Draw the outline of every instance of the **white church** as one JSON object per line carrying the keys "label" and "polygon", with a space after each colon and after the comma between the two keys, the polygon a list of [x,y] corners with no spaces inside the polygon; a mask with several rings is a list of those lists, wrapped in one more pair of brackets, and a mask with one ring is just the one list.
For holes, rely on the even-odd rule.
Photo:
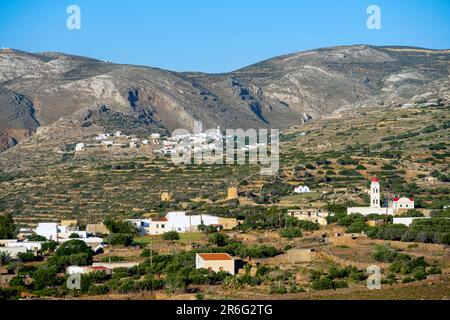
{"label": "white church", "polygon": [[347,208],[347,214],[356,214],[358,213],[366,216],[371,214],[390,215],[395,215],[411,209],[415,209],[414,199],[405,197],[397,197],[390,200],[387,207],[381,207],[380,192],[380,184],[378,178],[373,178],[371,183],[370,192],[370,207],[351,207]]}

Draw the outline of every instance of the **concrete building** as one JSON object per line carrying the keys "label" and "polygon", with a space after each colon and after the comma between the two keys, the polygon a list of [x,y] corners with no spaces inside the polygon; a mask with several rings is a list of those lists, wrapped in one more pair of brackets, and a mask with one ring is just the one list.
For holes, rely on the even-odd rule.
{"label": "concrete building", "polygon": [[169,221],[165,218],[155,218],[151,220],[151,223],[147,231],[147,234],[152,235],[158,235],[166,233],[168,230],[167,226],[168,222]]}
{"label": "concrete building", "polygon": [[288,215],[302,221],[308,221],[316,223],[320,225],[325,226],[328,224],[326,219],[329,215],[329,213],[314,209],[309,209],[311,210],[288,210]]}
{"label": "concrete building", "polygon": [[219,271],[227,272],[233,275],[236,273],[235,266],[235,259],[226,253],[200,253],[196,255],[196,269],[205,269],[216,272],[221,272]]}
{"label": "concrete building", "polygon": [[232,218],[219,218],[219,225],[225,230],[231,230],[237,227],[239,224],[237,220],[238,219]]}

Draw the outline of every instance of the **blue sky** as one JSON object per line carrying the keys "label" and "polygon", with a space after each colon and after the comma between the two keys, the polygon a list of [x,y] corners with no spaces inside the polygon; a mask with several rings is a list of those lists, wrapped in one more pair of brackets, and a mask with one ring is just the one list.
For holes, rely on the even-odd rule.
{"label": "blue sky", "polygon": [[[450,49],[450,0],[246,0],[69,0],[0,0],[0,46],[35,52],[54,51],[83,55],[113,62],[145,65],[180,71],[227,72],[278,55],[309,49],[338,45],[358,44],[387,45],[406,45],[442,49]],[[368,5],[377,4],[381,8],[382,30],[369,30],[366,26]],[[66,29],[67,7],[74,4],[81,8],[81,30]]]}

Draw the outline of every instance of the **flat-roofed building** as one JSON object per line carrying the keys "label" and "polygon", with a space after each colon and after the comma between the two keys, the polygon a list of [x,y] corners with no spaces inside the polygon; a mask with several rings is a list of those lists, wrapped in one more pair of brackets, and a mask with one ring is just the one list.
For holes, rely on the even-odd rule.
{"label": "flat-roofed building", "polygon": [[329,214],[328,212],[323,212],[319,210],[313,209],[309,209],[307,210],[289,210],[288,212],[288,216],[294,217],[302,221],[308,221],[319,224],[319,225],[326,226],[327,224],[327,218]]}
{"label": "flat-roofed building", "polygon": [[205,269],[216,272],[227,272],[232,275],[236,274],[235,273],[235,259],[227,253],[197,253],[196,256],[196,269]]}

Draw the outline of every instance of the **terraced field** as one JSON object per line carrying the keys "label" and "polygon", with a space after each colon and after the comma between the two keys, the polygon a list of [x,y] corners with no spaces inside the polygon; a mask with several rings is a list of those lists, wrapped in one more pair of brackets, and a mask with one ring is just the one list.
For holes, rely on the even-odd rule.
{"label": "terraced field", "polygon": [[[162,214],[171,209],[204,210],[214,207],[227,207],[227,188],[241,182],[239,187],[241,204],[248,206],[263,206],[278,205],[283,207],[300,206],[322,207],[329,203],[365,203],[366,197],[364,190],[370,177],[374,175],[381,179],[384,195],[402,194],[415,197],[417,206],[430,209],[437,209],[449,203],[449,171],[448,150],[450,114],[448,105],[423,108],[374,110],[369,109],[311,122],[284,132],[281,138],[281,167],[277,178],[260,177],[257,173],[260,167],[247,165],[185,166],[181,167],[173,165],[168,158],[107,156],[101,154],[75,157],[70,152],[60,153],[64,146],[79,140],[37,137],[0,155],[0,212],[12,212],[18,223],[28,224],[65,218],[79,219],[83,223],[103,220],[105,216],[136,217],[146,214]],[[292,192],[294,185],[307,184],[315,192],[305,196],[293,196]],[[161,191],[171,191],[176,195],[172,203],[160,202]],[[280,185],[284,191],[278,191]]]}

